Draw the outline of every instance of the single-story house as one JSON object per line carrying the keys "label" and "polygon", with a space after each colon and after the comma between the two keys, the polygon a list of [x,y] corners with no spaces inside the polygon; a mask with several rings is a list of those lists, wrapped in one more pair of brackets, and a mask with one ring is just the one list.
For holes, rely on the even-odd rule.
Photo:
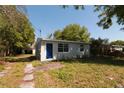
{"label": "single-story house", "polygon": [[85,57],[89,57],[90,55],[90,45],[87,43],[76,41],[59,40],[56,40],[44,39],[38,38],[36,44],[36,57],[42,61],[48,61],[55,60],[70,59],[81,58]]}

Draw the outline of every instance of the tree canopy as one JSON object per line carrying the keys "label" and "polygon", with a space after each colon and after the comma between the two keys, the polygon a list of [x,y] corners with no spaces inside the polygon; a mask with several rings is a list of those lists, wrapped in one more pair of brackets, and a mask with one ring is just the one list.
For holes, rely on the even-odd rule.
{"label": "tree canopy", "polygon": [[54,39],[65,40],[78,41],[80,41],[89,42],[90,38],[89,40],[90,34],[91,33],[89,33],[87,28],[84,26],[81,27],[80,25],[76,24],[71,24],[67,25],[64,29],[55,31],[54,34]]}
{"label": "tree canopy", "polygon": [[[107,52],[108,50],[105,50],[107,47],[106,45],[108,45],[109,44],[108,39],[102,39],[102,38],[94,39],[94,38],[91,38],[90,43],[91,43],[91,47],[90,47],[90,50],[92,55],[93,54],[93,55],[101,55],[104,54],[105,51]],[[106,48],[103,47],[106,46]],[[105,50],[105,51],[104,50]]]}
{"label": "tree canopy", "polygon": [[22,11],[18,10],[20,8],[16,6],[7,6],[3,5],[5,6],[0,6],[0,46],[4,46],[4,48],[2,47],[4,50],[5,48],[5,52],[13,53],[16,52],[16,49],[21,48],[25,48],[29,46],[30,43],[31,45],[34,41],[35,36],[34,35],[34,29],[32,27],[31,23],[29,21],[27,16]]}
{"label": "tree canopy", "polygon": [[108,41],[110,40],[106,39],[103,39],[99,37],[98,39],[91,38],[90,41],[92,45],[96,45],[97,47],[101,45],[105,45],[109,43]]}
{"label": "tree canopy", "polygon": [[[124,5],[98,5],[96,6],[95,4],[94,9],[95,7],[94,11],[97,12],[99,12],[99,16],[98,16],[100,19],[97,23],[98,26],[104,28],[102,29],[107,29],[112,26],[113,22],[113,20],[114,16],[117,20],[116,23],[117,21],[118,25],[122,25],[123,27],[124,23]],[[82,9],[82,10],[86,7],[83,5],[74,5],[73,7],[77,10]],[[67,6],[62,6],[65,8],[70,6],[65,5]],[[121,28],[121,30],[124,30],[124,28]]]}
{"label": "tree canopy", "polygon": [[107,29],[112,25],[113,21],[113,17],[114,17],[118,20],[116,22],[120,25],[124,25],[124,6],[122,5],[103,5],[101,6],[95,6],[95,11],[96,11],[100,12],[99,17],[100,18],[101,18],[99,22],[98,23],[97,22],[98,26],[103,27],[103,29]]}
{"label": "tree canopy", "polygon": [[117,41],[113,41],[112,40],[111,45],[124,45],[124,41],[120,40],[115,40]]}

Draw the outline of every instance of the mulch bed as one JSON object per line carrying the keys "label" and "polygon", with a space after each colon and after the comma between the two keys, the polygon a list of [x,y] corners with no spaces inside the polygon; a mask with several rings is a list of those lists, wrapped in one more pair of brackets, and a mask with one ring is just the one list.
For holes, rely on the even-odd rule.
{"label": "mulch bed", "polygon": [[47,71],[49,70],[58,69],[63,67],[65,66],[58,62],[52,62],[50,63],[49,63],[43,66],[39,66],[35,67],[35,71],[41,71],[39,70],[43,71]]}

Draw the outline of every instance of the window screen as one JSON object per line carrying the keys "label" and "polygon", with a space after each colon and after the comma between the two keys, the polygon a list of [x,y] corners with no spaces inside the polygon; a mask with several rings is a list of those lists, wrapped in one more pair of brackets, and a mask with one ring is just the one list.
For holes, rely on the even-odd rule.
{"label": "window screen", "polygon": [[58,52],[68,52],[68,44],[65,44],[62,43],[58,44]]}

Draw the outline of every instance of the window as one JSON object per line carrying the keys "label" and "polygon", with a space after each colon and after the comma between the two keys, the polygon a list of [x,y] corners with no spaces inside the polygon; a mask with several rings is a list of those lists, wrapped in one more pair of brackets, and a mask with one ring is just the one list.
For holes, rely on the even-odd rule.
{"label": "window", "polygon": [[68,52],[68,44],[63,44],[64,46],[64,52]]}
{"label": "window", "polygon": [[63,44],[58,44],[58,52],[63,52]]}
{"label": "window", "polygon": [[84,45],[81,44],[80,47],[80,51],[84,51]]}
{"label": "window", "polygon": [[59,45],[58,43],[58,52],[68,52],[68,44],[64,44],[60,43]]}

